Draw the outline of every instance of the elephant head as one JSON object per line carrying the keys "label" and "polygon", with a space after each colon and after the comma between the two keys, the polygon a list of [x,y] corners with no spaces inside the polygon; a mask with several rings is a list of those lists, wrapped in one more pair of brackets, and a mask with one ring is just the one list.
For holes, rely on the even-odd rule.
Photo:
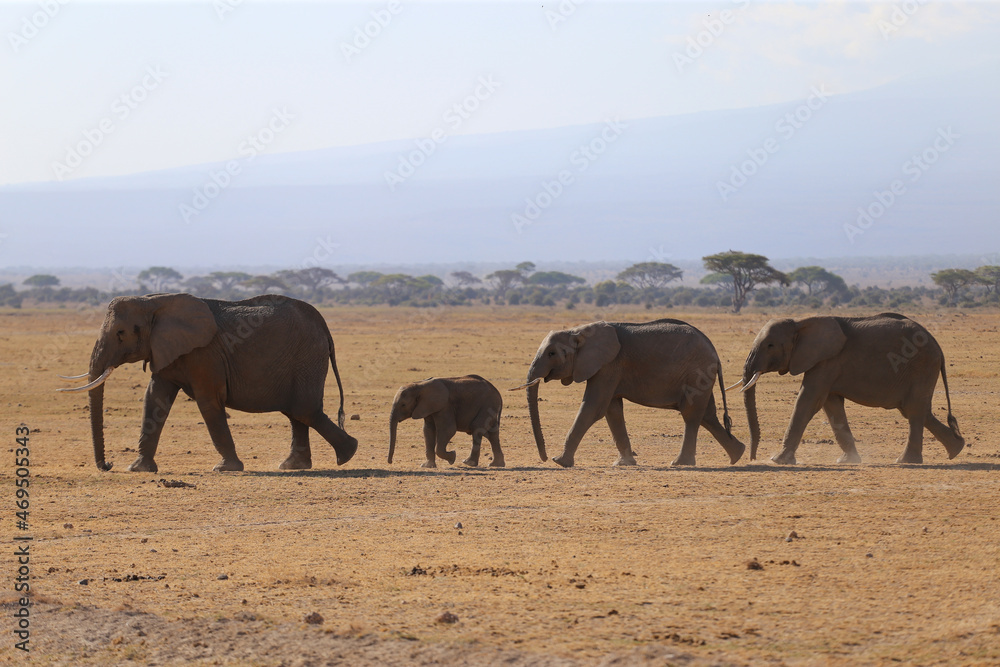
{"label": "elephant head", "polygon": [[606,364],[613,360],[621,348],[614,326],[602,321],[585,325],[575,329],[550,332],[542,342],[529,369],[526,383],[530,419],[539,454],[542,461],[548,460],[538,410],[538,383],[559,380],[566,386],[574,382],[585,382],[595,375]]}
{"label": "elephant head", "polygon": [[434,413],[446,408],[449,400],[448,389],[439,381],[432,378],[427,380],[402,386],[397,392],[393,401],[390,416],[390,439],[388,455],[388,463],[392,463],[395,449],[398,422],[407,419],[423,419]]}
{"label": "elephant head", "polygon": [[111,470],[112,464],[105,461],[103,422],[104,382],[115,368],[123,364],[142,361],[151,365],[153,373],[157,373],[174,362],[177,358],[209,343],[218,331],[214,316],[205,302],[188,294],[161,294],[141,297],[117,297],[110,302],[107,313],[92,352],[88,377],[89,383],[84,386],[61,391],[89,391],[91,426],[95,461],[99,470]]}
{"label": "elephant head", "polygon": [[835,356],[841,351],[847,339],[837,320],[830,317],[813,317],[797,321],[789,319],[771,320],[761,330],[756,337],[746,360],[741,380],[728,389],[742,385],[745,405],[751,436],[750,460],[755,460],[760,437],[759,422],[756,407],[756,384],[762,374],[776,371],[782,375],[787,374],[796,375],[806,372],[818,364]]}

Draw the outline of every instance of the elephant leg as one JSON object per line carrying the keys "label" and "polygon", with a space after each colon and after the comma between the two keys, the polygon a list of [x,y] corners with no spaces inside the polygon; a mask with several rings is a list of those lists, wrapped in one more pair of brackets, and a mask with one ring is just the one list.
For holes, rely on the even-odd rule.
{"label": "elephant leg", "polygon": [[964,438],[949,427],[936,418],[932,411],[928,410],[925,416],[925,426],[937,440],[945,446],[949,459],[953,459],[962,451],[965,446],[965,442]]}
{"label": "elephant leg", "polygon": [[435,450],[436,444],[436,430],[434,422],[431,417],[424,418],[424,426],[423,431],[425,442],[425,451],[426,461],[420,466],[426,468],[436,468]]}
{"label": "elephant leg", "polygon": [[740,460],[746,449],[745,445],[725,429],[724,425],[719,421],[717,413],[714,395],[710,400],[701,423],[720,444],[730,458],[731,464],[735,464]]}
{"label": "elephant leg", "polygon": [[822,407],[828,419],[836,439],[844,453],[837,459],[837,463],[861,463],[861,458],[856,448],[855,440],[849,426],[845,410],[845,402],[842,396],[830,395]]}
{"label": "elephant leg", "polygon": [[685,427],[681,450],[678,456],[671,464],[673,466],[692,466],[696,465],[696,447],[698,430],[701,422],[701,419],[693,414],[693,410],[682,410],[682,415]]}
{"label": "elephant leg", "polygon": [[921,410],[912,411],[910,415],[906,415],[902,410],[900,412],[908,419],[909,425],[909,432],[906,446],[902,454],[896,461],[896,463],[902,463],[919,464],[923,463],[922,455],[923,433],[925,416],[925,412]]}
{"label": "elephant leg", "polygon": [[582,402],[574,422],[566,438],[564,452],[551,460],[563,467],[572,467],[575,462],[575,453],[583,437],[592,425],[606,414],[613,395],[613,387],[606,387],[593,381],[588,381]]}
{"label": "elephant leg", "polygon": [[128,466],[128,471],[151,472],[157,472],[158,468],[154,459],[164,424],[179,390],[179,386],[153,375],[147,388],[144,399],[143,418],[138,447],[139,455],[133,463]]}
{"label": "elephant leg", "polygon": [[297,417],[298,420],[317,431],[335,450],[338,465],[343,465],[352,459],[358,449],[358,443],[357,439],[349,435],[328,417],[323,411],[320,409],[304,417]]}
{"label": "elephant leg", "polygon": [[473,467],[478,467],[481,449],[481,444],[483,432],[481,428],[480,428],[473,431],[472,438],[472,449],[468,458],[463,461],[463,464]]}
{"label": "elephant leg", "polygon": [[208,430],[214,446],[222,457],[222,461],[213,468],[214,471],[241,471],[245,468],[236,453],[235,445],[231,434],[223,401],[220,397],[214,395],[210,397],[196,393],[195,398]]}
{"label": "elephant leg", "polygon": [[781,452],[771,458],[774,462],[782,464],[796,464],[795,454],[808,424],[826,401],[827,393],[814,388],[810,382],[808,387],[805,378],[799,391],[791,419],[783,440],[783,448]]}
{"label": "elephant leg", "polygon": [[615,397],[609,405],[605,417],[619,453],[615,466],[636,466],[635,456],[631,448],[630,441],[624,419],[623,402],[622,397]]}
{"label": "elephant leg", "polygon": [[440,412],[435,424],[436,436],[436,455],[445,460],[450,464],[453,464],[456,458],[456,452],[446,450],[449,443],[455,435],[457,431],[453,418],[441,418]]}
{"label": "elephant leg", "polygon": [[279,469],[284,470],[288,470],[311,469],[312,465],[311,456],[311,450],[309,440],[309,426],[290,417],[289,418],[291,424],[292,434],[291,449],[289,454],[285,461],[280,464]]}
{"label": "elephant leg", "polygon": [[498,427],[486,432],[486,436],[491,445],[493,459],[489,465],[491,467],[505,467],[505,459],[500,445],[499,432],[499,428]]}

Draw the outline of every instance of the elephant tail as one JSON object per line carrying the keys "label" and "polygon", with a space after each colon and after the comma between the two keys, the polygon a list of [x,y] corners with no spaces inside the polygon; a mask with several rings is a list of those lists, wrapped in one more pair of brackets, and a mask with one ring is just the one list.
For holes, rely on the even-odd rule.
{"label": "elephant tail", "polygon": [[331,336],[330,341],[330,359],[337,383],[340,395],[340,403],[338,413],[338,425],[343,430],[345,422],[344,399],[344,393],[340,376],[335,357],[335,351],[334,344]]}
{"label": "elephant tail", "polygon": [[732,436],[731,429],[732,423],[728,410],[725,387],[721,365],[720,363],[717,372],[723,406],[723,423],[727,433],[731,438]]}
{"label": "elephant tail", "polygon": [[957,420],[952,414],[952,410],[946,372],[946,361],[942,355],[941,371],[941,375],[946,394],[947,410],[948,411],[947,422],[949,427],[958,437],[962,438]]}

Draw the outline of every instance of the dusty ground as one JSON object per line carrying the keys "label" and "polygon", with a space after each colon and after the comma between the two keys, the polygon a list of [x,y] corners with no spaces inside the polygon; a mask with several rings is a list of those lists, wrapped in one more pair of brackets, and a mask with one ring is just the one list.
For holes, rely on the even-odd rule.
{"label": "dusty ground", "polygon": [[[912,313],[933,332],[946,352],[954,410],[971,447],[949,462],[940,443],[925,441],[925,466],[894,466],[907,432],[899,413],[847,406],[864,465],[835,466],[838,449],[821,414],[811,424],[793,469],[768,465],[790,413],[797,380],[770,375],[757,392],[764,436],[760,461],[729,466],[721,447],[702,431],[697,469],[670,469],[683,428],[678,414],[627,405],[625,414],[641,466],[613,469],[616,452],[603,421],[586,436],[571,471],[538,461],[522,392],[506,393],[501,436],[508,469],[417,468],[423,457],[420,423],[402,422],[395,464],[386,464],[388,404],[400,383],[433,375],[481,374],[503,389],[520,384],[539,342],[548,331],[601,318],[640,321],[669,314],[705,330],[718,347],[728,382],[734,382],[751,341],[769,314],[618,312],[587,307],[574,311],[534,309],[327,309],[347,394],[348,430],[362,442],[356,459],[337,469],[332,448],[313,435],[313,471],[279,473],[289,443],[290,429],[281,415],[232,413],[231,423],[246,473],[211,473],[217,458],[194,404],[180,399],[166,425],[155,475],[130,473],[146,379],[139,364],[122,368],[108,381],[106,433],[114,471],[100,474],[93,464],[84,395],[56,394],[57,375],[84,371],[102,310],[0,311],[0,357],[8,463],[3,469],[5,554],[12,551],[14,429],[21,421],[32,428],[32,655],[36,664],[248,664],[263,665],[487,663],[534,664],[997,664],[1000,660],[1000,440],[995,433],[1000,414],[1000,314]],[[564,386],[544,385],[541,408],[551,454],[558,453],[582,394],[582,385]],[[4,577],[4,662],[19,659],[11,632],[12,575]],[[743,407],[735,393],[731,408],[737,435],[748,442]],[[460,433],[452,443],[464,459],[470,439]],[[330,375],[328,413],[336,413],[336,387]],[[159,479],[182,480],[195,488],[163,488]],[[314,611],[325,621],[313,626],[303,620]],[[458,617],[455,623],[437,622],[445,611]],[[944,413],[941,385],[934,405]]]}

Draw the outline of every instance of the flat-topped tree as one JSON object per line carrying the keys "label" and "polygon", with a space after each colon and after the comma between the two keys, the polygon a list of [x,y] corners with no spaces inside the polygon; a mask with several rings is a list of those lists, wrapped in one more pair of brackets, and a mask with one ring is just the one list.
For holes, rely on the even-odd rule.
{"label": "flat-topped tree", "polygon": [[467,271],[458,271],[450,273],[450,275],[455,281],[459,287],[468,287],[482,282],[480,278]]}
{"label": "flat-topped tree", "polygon": [[788,280],[806,286],[808,296],[813,296],[814,290],[818,293],[827,292],[841,292],[847,289],[846,284],[841,277],[819,266],[807,266],[798,268],[788,274]]}
{"label": "flat-topped tree", "polygon": [[626,281],[638,289],[655,288],[662,288],[674,280],[681,280],[684,271],[671,264],[658,262],[643,262],[632,265],[617,275],[618,280]]}
{"label": "flat-topped tree", "polygon": [[544,287],[554,287],[586,283],[585,279],[581,277],[557,271],[543,271],[535,273],[525,280],[525,284],[536,285],[540,285]]}
{"label": "flat-topped tree", "polygon": [[47,287],[56,287],[60,285],[60,280],[55,276],[47,274],[35,274],[24,280],[22,284],[32,287],[40,288]]}
{"label": "flat-topped tree", "polygon": [[785,285],[789,284],[788,276],[770,266],[768,258],[762,255],[729,250],[725,252],[703,257],[704,266],[710,271],[716,273],[727,274],[733,278],[733,313],[739,313],[744,305],[749,294],[755,287],[766,284],[777,283]]}
{"label": "flat-topped tree", "polygon": [[513,286],[524,281],[524,275],[520,270],[499,270],[491,273],[486,276],[486,280],[490,281],[496,293],[497,298],[502,302],[505,300],[506,294]]}
{"label": "flat-topped tree", "polygon": [[976,268],[975,273],[977,278],[977,282],[985,287],[988,294],[992,292],[1000,293],[1000,266],[994,265],[986,265]]}
{"label": "flat-topped tree", "polygon": [[176,289],[178,284],[183,280],[183,275],[171,267],[154,266],[139,273],[136,277],[140,283],[140,288],[147,290],[153,293],[162,293],[172,291]]}
{"label": "flat-topped tree", "polygon": [[949,302],[953,305],[957,304],[958,295],[961,289],[967,286],[978,283],[977,274],[972,271],[965,269],[945,269],[931,274],[933,282],[944,289],[948,296]]}

